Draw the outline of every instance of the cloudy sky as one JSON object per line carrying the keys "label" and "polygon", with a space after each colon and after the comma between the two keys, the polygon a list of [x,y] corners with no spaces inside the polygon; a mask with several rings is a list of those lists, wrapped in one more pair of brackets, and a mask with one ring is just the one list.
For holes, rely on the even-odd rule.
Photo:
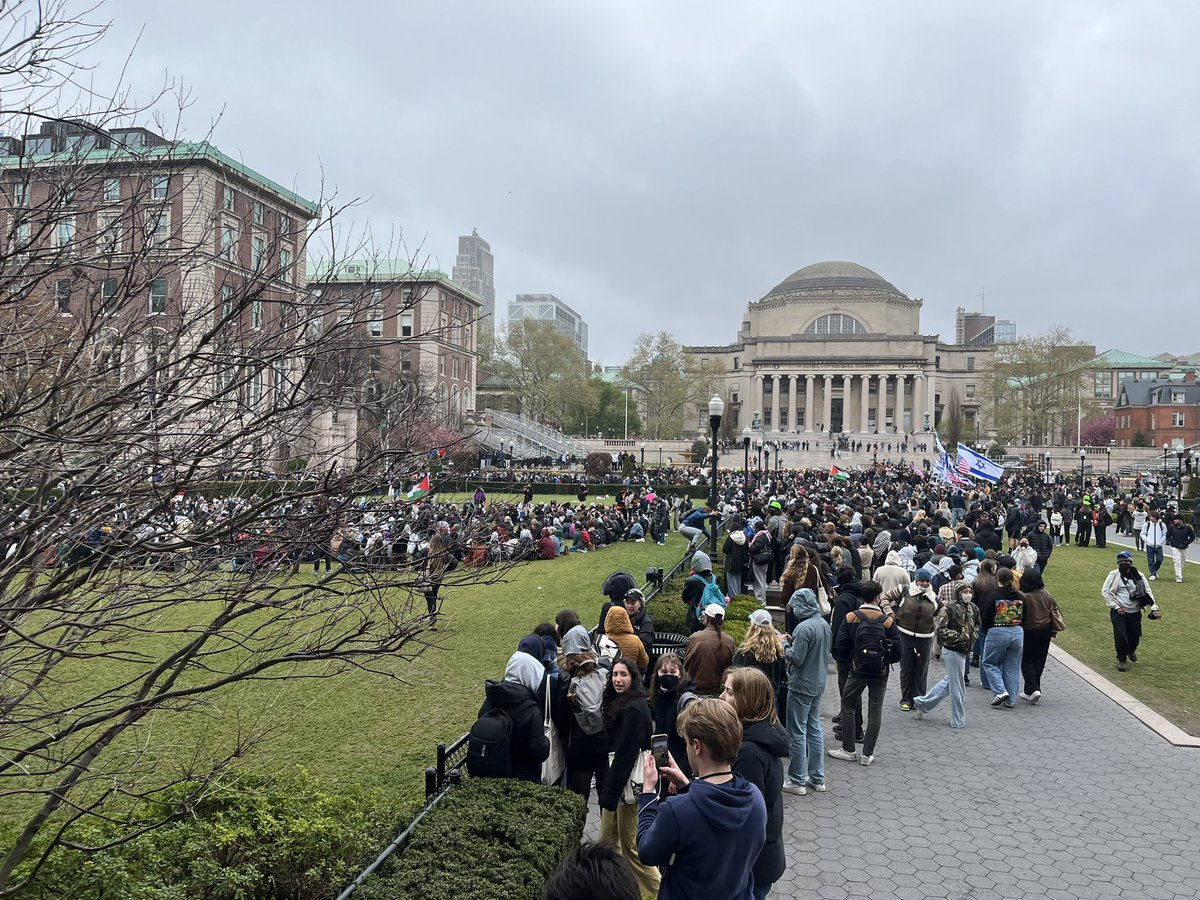
{"label": "cloudy sky", "polygon": [[1195,50],[1200,4],[1160,2],[803,2],[419,0],[400,2],[109,0],[101,10],[114,27],[93,56],[98,84],[114,78],[130,51],[125,77],[137,97],[151,95],[166,73],[188,85],[193,100],[182,121],[188,136],[203,137],[305,195],[363,201],[345,216],[385,245],[399,235],[449,272],[459,235],[476,228],[494,247],[498,307],[520,292],[554,292],[589,320],[593,360],[622,363],[635,333],[666,328],[687,344],[732,341],[745,305],[809,262],[840,258],[867,265],[924,303],[923,331],[952,336],[954,308],[960,305],[1015,319],[1023,334],[1063,323],[1088,342],[1147,354],[1199,352],[1200,56]]}

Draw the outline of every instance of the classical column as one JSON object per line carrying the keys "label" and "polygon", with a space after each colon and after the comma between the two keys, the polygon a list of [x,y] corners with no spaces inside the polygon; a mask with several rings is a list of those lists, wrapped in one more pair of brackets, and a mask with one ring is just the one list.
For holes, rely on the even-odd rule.
{"label": "classical column", "polygon": [[[894,375],[887,373],[883,373],[880,379],[879,404],[879,408],[877,416],[877,427],[881,434],[887,433],[887,420],[889,416],[888,387]],[[894,420],[894,407],[895,401],[893,398],[891,414]]]}
{"label": "classical column", "polygon": [[832,375],[827,374],[822,375],[823,381],[823,409],[822,426],[827,432],[830,428],[831,412],[832,390]]}
{"label": "classical column", "polygon": [[927,381],[925,398],[926,402],[925,409],[929,416],[929,421],[931,430],[933,429],[936,412],[935,395],[936,397],[936,371],[931,371]]}
{"label": "classical column", "polygon": [[860,376],[861,386],[860,434],[868,434],[869,401],[871,374],[864,374]]}
{"label": "classical column", "polygon": [[806,381],[805,422],[804,433],[812,433],[815,420],[814,416],[815,394],[814,386],[815,382],[815,376],[811,374],[805,376]]}
{"label": "classical column", "polygon": [[798,412],[800,407],[799,398],[800,389],[799,391],[801,375],[793,373],[790,377],[790,382],[791,392],[790,396],[791,412],[789,426],[790,432],[794,433],[797,431],[799,419]]}
{"label": "classical column", "polygon": [[924,423],[923,416],[925,405],[925,380],[924,375],[919,373],[914,376],[913,403],[913,415],[912,430],[915,434],[921,432]]}

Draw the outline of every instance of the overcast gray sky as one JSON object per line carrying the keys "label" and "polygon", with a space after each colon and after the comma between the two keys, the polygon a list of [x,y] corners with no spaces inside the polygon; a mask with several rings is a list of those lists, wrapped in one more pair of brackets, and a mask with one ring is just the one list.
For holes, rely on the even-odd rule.
{"label": "overcast gray sky", "polygon": [[803,265],[832,258],[861,262],[924,303],[922,330],[952,337],[955,306],[978,307],[1016,321],[1022,334],[1065,323],[1083,340],[1145,354],[1199,352],[1200,140],[1200,4],[1172,2],[793,2],[412,0],[401,2],[110,0],[101,10],[115,25],[95,56],[97,80],[109,79],[144,27],[127,76],[136,93],[149,94],[167,72],[190,86],[195,101],[183,120],[190,136],[202,137],[216,118],[213,142],[260,171],[315,198],[323,188],[366,200],[352,215],[385,242],[395,228],[449,272],[459,234],[476,227],[494,248],[498,309],[519,292],[554,292],[589,321],[593,360],[622,363],[635,333],[666,328],[686,343],[726,343],[734,338],[745,306]]}

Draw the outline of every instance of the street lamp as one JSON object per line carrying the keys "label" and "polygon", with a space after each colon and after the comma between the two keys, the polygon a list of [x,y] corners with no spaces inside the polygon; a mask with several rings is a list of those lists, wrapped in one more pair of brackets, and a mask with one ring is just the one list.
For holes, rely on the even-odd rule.
{"label": "street lamp", "polygon": [[1183,460],[1187,455],[1187,451],[1180,447],[1176,452],[1178,462],[1177,481],[1177,508],[1181,508],[1182,504],[1182,486]]}
{"label": "street lamp", "polygon": [[[719,395],[714,395],[708,405],[710,426],[712,434],[711,479],[709,503],[710,510],[715,511],[717,506],[718,453],[717,448],[717,437],[724,410],[725,404]],[[713,521],[710,536],[710,556],[716,558],[716,522]]]}
{"label": "street lamp", "polygon": [[1112,450],[1111,446],[1105,446],[1106,460],[1106,473],[1110,475],[1111,473],[1111,454]]}
{"label": "street lamp", "polygon": [[770,467],[771,446],[769,443],[763,447],[764,460],[765,462],[764,468],[769,477]]}
{"label": "street lamp", "polygon": [[646,445],[643,441],[640,446],[641,456],[641,468],[645,469],[645,455]]}
{"label": "street lamp", "polygon": [[761,472],[764,445],[761,437],[756,440],[757,457],[757,461],[756,465],[758,470]]}
{"label": "street lamp", "polygon": [[1082,492],[1084,488],[1084,469],[1086,457],[1086,449],[1082,447],[1079,450],[1080,463],[1079,486],[1080,491]]}
{"label": "street lamp", "polygon": [[745,488],[748,492],[749,488],[748,454],[751,440],[752,432],[751,427],[747,426],[742,429],[742,438],[744,453],[744,478]]}
{"label": "street lamp", "polygon": [[1050,476],[1052,465],[1052,456],[1051,452],[1047,450],[1044,455],[1045,465],[1045,480],[1048,485],[1050,482]]}
{"label": "street lamp", "polygon": [[662,464],[662,448],[661,444],[658,448],[658,462],[660,469]]}
{"label": "street lamp", "polygon": [[777,474],[780,468],[781,448],[781,444],[778,442],[776,442],[775,451],[775,457],[776,461],[775,468]]}

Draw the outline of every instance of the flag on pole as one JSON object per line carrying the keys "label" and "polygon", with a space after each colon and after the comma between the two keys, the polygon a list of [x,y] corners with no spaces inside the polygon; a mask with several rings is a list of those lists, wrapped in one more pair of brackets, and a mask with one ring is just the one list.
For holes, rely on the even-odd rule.
{"label": "flag on pole", "polygon": [[976,478],[987,481],[993,484],[997,483],[1004,474],[1004,467],[960,443],[957,446],[957,458],[960,462],[965,459],[968,464],[968,474]]}
{"label": "flag on pole", "polygon": [[841,470],[836,466],[832,466],[830,473],[832,479],[849,480],[849,475]]}
{"label": "flag on pole", "polygon": [[407,492],[407,500],[412,501],[417,500],[425,496],[430,493],[431,487],[428,475],[426,475],[420,482]]}

